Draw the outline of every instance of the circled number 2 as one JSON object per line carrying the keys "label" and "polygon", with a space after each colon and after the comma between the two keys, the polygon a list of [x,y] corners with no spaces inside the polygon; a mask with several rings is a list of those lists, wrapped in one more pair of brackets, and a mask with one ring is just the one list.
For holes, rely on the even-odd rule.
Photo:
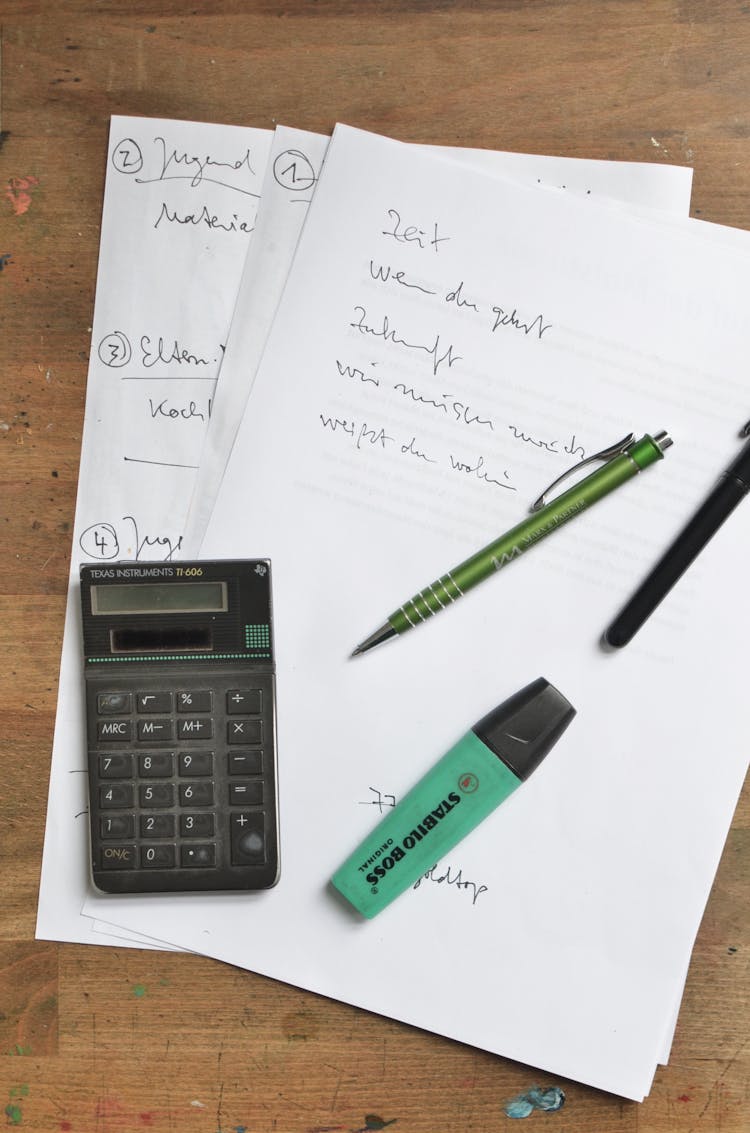
{"label": "circled number 2", "polygon": [[115,146],[112,153],[112,162],[117,171],[129,175],[139,172],[143,166],[143,156],[139,145],[132,139],[126,138]]}

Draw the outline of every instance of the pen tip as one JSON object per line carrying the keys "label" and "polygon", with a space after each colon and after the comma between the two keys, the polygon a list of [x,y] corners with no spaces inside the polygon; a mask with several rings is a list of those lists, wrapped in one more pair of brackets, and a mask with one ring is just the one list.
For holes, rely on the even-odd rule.
{"label": "pen tip", "polygon": [[351,655],[353,657],[364,653],[383,642],[396,635],[396,632],[391,625],[387,622],[357,646]]}

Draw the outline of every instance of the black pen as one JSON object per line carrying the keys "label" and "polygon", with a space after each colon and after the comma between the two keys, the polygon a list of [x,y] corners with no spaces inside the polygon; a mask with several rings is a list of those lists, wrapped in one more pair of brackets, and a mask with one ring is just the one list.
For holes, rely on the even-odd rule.
{"label": "black pen", "polygon": [[[609,646],[622,647],[629,642],[737,506],[750,490],[750,441],[748,441],[734,460],[723,473],[715,486],[696,512],[604,633],[604,642]],[[750,436],[750,421],[741,432],[741,436]]]}

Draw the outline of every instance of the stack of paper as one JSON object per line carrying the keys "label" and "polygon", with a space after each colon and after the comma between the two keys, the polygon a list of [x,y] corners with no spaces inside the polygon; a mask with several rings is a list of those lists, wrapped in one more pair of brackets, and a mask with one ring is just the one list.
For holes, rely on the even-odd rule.
{"label": "stack of paper", "polygon": [[[632,645],[615,656],[600,649],[601,631],[728,461],[749,409],[743,368],[750,346],[744,303],[750,281],[748,236],[688,220],[688,170],[411,147],[340,125],[330,140],[281,128],[273,135],[239,128],[113,119],[73,562],[102,558],[269,556],[273,562],[278,677],[282,880],[263,894],[152,899],[105,897],[87,887],[84,743],[76,587],[70,586],[38,926],[40,937],[103,942],[110,936],[197,951],[628,1097],[642,1099],[668,1050],[692,946],[745,773],[742,626],[732,615],[731,595],[740,595],[750,512],[739,511]],[[378,820],[378,799],[401,795],[482,713],[539,674],[554,682],[577,707],[578,717],[535,777],[418,886],[369,923],[347,917],[325,888],[330,875]],[[348,660],[352,648],[412,593],[520,520],[539,491],[571,464],[624,435],[662,430],[676,440],[665,461],[425,626],[359,659]]]}

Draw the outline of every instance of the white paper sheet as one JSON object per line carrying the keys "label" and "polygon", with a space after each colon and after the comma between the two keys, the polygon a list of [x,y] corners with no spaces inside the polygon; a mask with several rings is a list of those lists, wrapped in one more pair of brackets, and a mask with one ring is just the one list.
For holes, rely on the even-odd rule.
{"label": "white paper sheet", "polygon": [[[207,430],[184,533],[183,550],[187,556],[198,554],[232,446],[293,257],[301,229],[324,161],[329,137],[281,126],[275,130],[254,238],[246,259],[233,321],[221,369],[221,383]],[[418,147],[494,174],[510,177],[526,185],[559,188],[591,199],[633,209],[655,209],[672,216],[688,216],[693,171],[688,168],[640,163],[615,162],[456,148]]]}
{"label": "white paper sheet", "polygon": [[88,880],[88,820],[78,570],[80,562],[122,559],[168,559],[179,553],[184,522],[249,239],[254,225],[272,134],[265,130],[113,116],[110,131],[100,253],[75,530],[60,677],[36,936],[59,940],[92,942],[91,922],[80,915]]}
{"label": "white paper sheet", "polygon": [[[209,402],[215,407],[215,367],[229,341],[228,328],[248,243],[248,230],[254,225],[272,138],[268,131],[196,123],[113,117],[108,155],[106,192],[78,506],[60,680],[37,935],[44,938],[88,942],[91,932],[90,920],[79,915],[88,886],[86,793],[77,581],[78,563],[94,558],[167,558],[186,553],[182,528],[201,449]],[[671,167],[571,161],[551,158],[547,167],[550,177],[585,168],[593,188],[619,194],[622,199],[678,212],[688,207],[690,171]],[[269,296],[272,304],[260,307],[260,342],[265,339],[298,234],[290,242],[286,230],[271,237],[281,241],[278,259],[267,256],[258,267],[269,277],[268,291],[254,289],[249,323],[258,322],[256,303]],[[235,328],[233,358],[242,359],[256,340],[242,337],[242,322]],[[271,185],[288,186],[291,174],[283,158]],[[257,284],[257,277],[248,270],[242,278]],[[525,155],[507,155],[522,167]],[[231,405],[231,387],[219,405]],[[534,158],[528,174],[541,172]],[[292,131],[310,140],[320,137]],[[304,182],[302,167],[295,183]]]}
{"label": "white paper sheet", "polygon": [[[742,594],[750,511],[740,509],[633,644],[615,656],[600,653],[598,638],[613,614],[734,452],[736,432],[748,415],[744,362],[750,343],[743,302],[750,283],[750,258],[695,232],[594,209],[569,195],[533,192],[347,128],[338,128],[316,194],[203,548],[205,555],[270,555],[273,561],[278,664],[282,882],[274,891],[237,899],[192,897],[162,915],[141,898],[123,903],[120,923],[220,958],[634,1099],[647,1093],[681,989],[686,965],[744,774],[744,627],[727,614],[727,593]],[[507,695],[541,673],[556,682],[580,714],[537,774],[425,880],[369,924],[347,915],[325,888],[330,875],[374,823],[386,795],[400,796],[470,724]],[[677,442],[663,461],[424,627],[353,662],[347,655],[400,602],[523,516],[540,489],[570,463],[629,431],[669,429]]]}

